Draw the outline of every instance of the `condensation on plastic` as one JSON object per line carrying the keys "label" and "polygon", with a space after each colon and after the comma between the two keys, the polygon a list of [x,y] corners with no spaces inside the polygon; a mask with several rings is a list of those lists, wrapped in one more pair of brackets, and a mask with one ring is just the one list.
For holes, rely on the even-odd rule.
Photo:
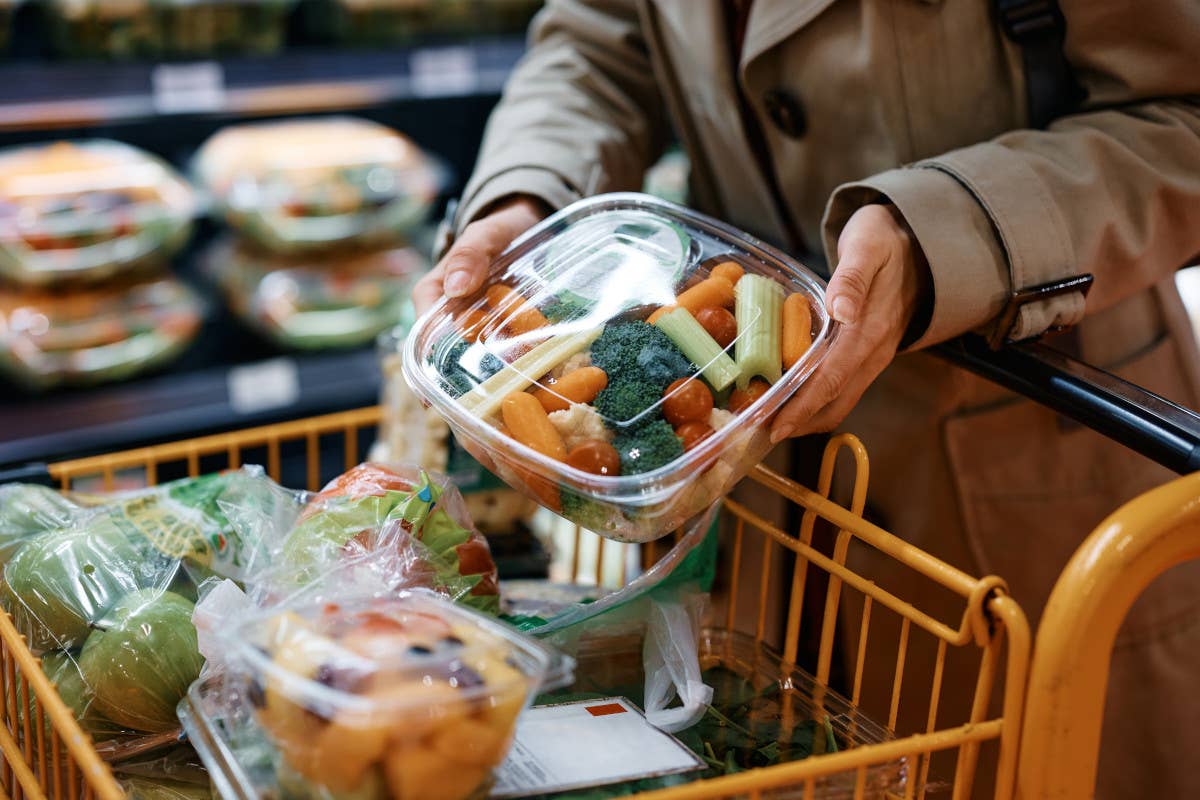
{"label": "condensation on plastic", "polygon": [[[519,238],[492,265],[485,288],[504,284],[524,299],[524,307],[505,299],[499,308],[490,308],[485,291],[464,300],[442,300],[417,322],[405,345],[404,376],[417,394],[446,418],[456,438],[487,468],[544,505],[571,494],[583,501],[557,511],[585,528],[614,539],[639,542],[655,539],[677,528],[729,491],[770,449],[768,421],[826,357],[837,330],[824,307],[824,284],[816,275],[782,253],[722,223],[644,194],[609,194],[581,201],[551,216]],[[570,336],[590,339],[607,323],[643,319],[658,305],[670,304],[684,287],[707,276],[713,265],[734,260],[748,272],[764,276],[807,298],[812,321],[813,343],[799,361],[758,400],[680,458],[649,472],[618,476],[593,475],[549,458],[499,431],[496,415],[482,420],[460,402],[449,388],[447,376],[474,388],[486,379],[480,368],[485,356],[508,365],[540,342]],[[519,318],[530,307],[550,311],[552,301],[582,297],[589,301],[547,326],[528,330]],[[461,339],[460,321],[467,312],[478,312],[489,320],[478,343],[462,352],[447,344]],[[606,419],[579,405],[561,414],[580,414],[579,429],[622,428],[631,421]],[[519,374],[524,384],[546,387],[546,375]]]}
{"label": "condensation on plastic", "polygon": [[204,302],[185,284],[172,278],[161,278],[116,288],[79,290],[61,294],[0,289],[0,367],[26,386],[42,389],[63,385],[86,385],[121,380],[171,361],[191,343],[199,331],[205,314]]}
{"label": "condensation on plastic", "polygon": [[339,255],[311,256],[301,259],[266,255],[236,243],[232,238],[216,241],[206,256],[207,266],[222,289],[229,307],[242,319],[284,347],[310,349],[356,346],[372,342],[378,335],[397,325],[411,325],[413,318],[411,291],[416,280],[429,264],[412,248],[396,248]]}
{"label": "condensation on plastic", "polygon": [[348,244],[380,246],[394,244],[426,220],[445,182],[444,170],[407,138],[390,128],[365,120],[347,117],[238,125],[224,129],[208,140],[197,153],[194,171],[200,184],[208,191],[231,225],[261,246],[275,252],[292,253]]}
{"label": "condensation on plastic", "polygon": [[133,0],[127,3],[108,0],[51,0],[50,19],[59,54],[75,57],[139,58],[163,56],[200,56],[236,53],[264,54],[278,51],[284,44],[288,15],[296,0]]}
{"label": "condensation on plastic", "polygon": [[187,240],[195,207],[192,190],[164,161],[130,146],[107,140],[87,140],[11,148],[0,153],[0,275],[20,284],[42,286],[56,282],[101,279],[171,255]]}
{"label": "condensation on plastic", "polygon": [[336,792],[368,791],[377,784],[383,797],[430,797],[465,800],[485,784],[507,751],[519,712],[529,703],[551,664],[552,655],[545,647],[498,622],[475,614],[432,593],[410,592],[388,599],[277,607],[243,621],[227,634],[233,668],[226,686],[227,702],[254,707],[256,720],[302,782]]}

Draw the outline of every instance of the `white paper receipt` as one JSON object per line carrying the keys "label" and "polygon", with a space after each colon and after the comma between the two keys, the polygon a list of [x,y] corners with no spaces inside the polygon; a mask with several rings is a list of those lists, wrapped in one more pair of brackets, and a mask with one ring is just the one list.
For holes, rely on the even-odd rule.
{"label": "white paper receipt", "polygon": [[671,736],[651,726],[639,710],[624,698],[608,698],[532,708],[519,717],[513,744],[507,759],[496,771],[492,798],[513,798],[603,785],[622,781],[680,773],[704,768],[703,762],[687,748]]}

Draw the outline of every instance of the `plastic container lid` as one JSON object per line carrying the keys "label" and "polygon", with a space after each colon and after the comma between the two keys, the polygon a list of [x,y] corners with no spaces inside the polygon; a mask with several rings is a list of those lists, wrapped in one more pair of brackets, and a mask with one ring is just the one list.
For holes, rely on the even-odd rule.
{"label": "plastic container lid", "polygon": [[203,320],[204,306],[193,290],[175,279],[163,278],[122,287],[74,292],[64,295],[0,290],[0,366],[24,383],[41,389],[63,384],[91,384],[122,379],[173,359],[194,339]]}
{"label": "plastic container lid", "polygon": [[229,223],[264,247],[283,252],[321,248],[343,243],[376,244],[395,242],[398,237],[424,222],[445,181],[442,170],[408,139],[392,129],[364,120],[345,117],[233,126],[220,131],[203,145],[197,156],[195,171],[199,181],[223,208]]}
{"label": "plastic container lid", "polygon": [[[837,332],[824,307],[824,282],[795,260],[727,225],[645,194],[612,194],[581,201],[551,216],[519,239],[493,265],[484,290],[469,299],[441,302],[417,322],[406,343],[404,375],[421,399],[438,409],[471,454],[516,488],[582,526],[614,539],[645,542],[675,529],[723,495],[770,451],[768,421],[825,357]],[[591,371],[569,380],[566,374],[585,368]],[[533,391],[537,404],[518,396]]]}
{"label": "plastic container lid", "polygon": [[428,781],[438,781],[438,797],[465,798],[478,789],[505,755],[518,717],[555,661],[551,650],[494,620],[470,612],[430,593],[412,592],[388,599],[274,609],[254,616],[237,625],[230,635],[231,661],[258,720],[291,768],[311,782],[334,792],[361,790],[367,781],[382,781],[395,797],[430,797]]}
{"label": "plastic container lid", "polygon": [[191,190],[166,163],[138,149],[112,141],[96,140],[9,149],[0,153],[0,274],[22,284],[41,285],[68,280],[103,278],[155,256],[162,257],[173,252],[186,241],[195,204]]}
{"label": "plastic container lid", "polygon": [[235,313],[285,347],[311,349],[365,345],[396,325],[411,325],[414,315],[411,299],[412,286],[429,265],[413,248],[396,248],[366,252],[299,259],[267,255],[229,239],[216,242],[208,255],[208,265]]}

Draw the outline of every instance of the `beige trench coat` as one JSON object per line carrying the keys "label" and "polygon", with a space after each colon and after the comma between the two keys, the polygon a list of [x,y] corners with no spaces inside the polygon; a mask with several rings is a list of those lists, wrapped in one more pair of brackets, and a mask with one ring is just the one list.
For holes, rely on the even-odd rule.
{"label": "beige trench coat", "polygon": [[[934,294],[932,316],[914,349],[970,331],[989,332],[1011,291],[1083,272],[1095,274],[1095,290],[1025,306],[1009,334],[1016,339],[1075,322],[1080,355],[1191,408],[1200,407],[1197,351],[1171,276],[1200,252],[1200,3],[1190,0],[1118,3],[1060,0],[1068,22],[1066,53],[1089,94],[1084,110],[1041,131],[1027,131],[1021,56],[990,19],[987,0],[755,0],[739,65],[731,65],[723,5],[717,0],[551,0],[531,31],[531,47],[489,123],[479,163],[460,205],[459,228],[500,198],[522,191],[558,207],[593,192],[636,189],[673,128],[691,157],[693,205],[820,263],[832,259],[841,225],[864,203],[889,200],[903,213],[929,260]],[[971,573],[1002,575],[1035,624],[1055,578],[1083,536],[1121,502],[1169,478],[1165,471],[1054,414],[917,352],[898,357],[843,426],[861,437],[872,455],[871,505],[885,527]],[[1200,568],[1181,566],[1154,586],[1129,617],[1114,658],[1099,797],[1200,797],[1200,772],[1189,757],[1200,747]],[[761,125],[780,198],[758,166],[736,107],[739,84]],[[899,593],[953,621],[960,611],[903,575],[884,576]],[[913,644],[905,693],[928,692],[932,648]],[[949,678],[943,712],[961,702],[968,687]],[[887,566],[860,552],[855,565],[869,574]],[[890,663],[867,692],[890,690]],[[923,715],[899,723],[924,726]]]}

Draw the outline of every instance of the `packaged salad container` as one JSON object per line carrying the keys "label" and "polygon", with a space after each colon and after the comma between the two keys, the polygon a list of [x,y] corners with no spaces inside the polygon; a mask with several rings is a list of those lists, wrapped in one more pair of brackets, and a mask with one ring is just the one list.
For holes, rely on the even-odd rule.
{"label": "packaged salad container", "polygon": [[209,255],[209,266],[231,309],[246,322],[282,346],[300,349],[318,349],[356,346],[370,343],[380,334],[398,324],[411,324],[413,316],[411,293],[414,282],[429,264],[411,247],[333,255],[320,255],[304,258],[273,256],[226,239],[215,243]]}
{"label": "packaged salad container", "polygon": [[769,421],[826,356],[837,330],[824,305],[824,282],[793,259],[720,222],[643,194],[609,194],[581,201],[551,216],[521,237],[493,264],[484,289],[472,298],[440,302],[418,321],[407,340],[403,368],[411,388],[447,420],[456,438],[483,464],[514,487],[587,529],[623,541],[647,541],[669,533],[725,495],[770,450]]}
{"label": "packaged salad container", "polygon": [[518,715],[532,698],[555,661],[551,650],[506,626],[428,593],[412,592],[386,599],[275,608],[246,619],[229,634],[232,705],[249,705],[257,723],[281,756],[276,780],[293,788],[286,796],[341,796],[435,800],[465,800],[481,790],[506,754]]}
{"label": "packaged salad container", "polygon": [[295,0],[52,0],[51,9],[57,48],[62,55],[75,57],[139,58],[169,56],[191,57],[229,53],[263,54],[278,51],[283,45],[289,12]]}
{"label": "packaged salad container", "polygon": [[204,144],[197,157],[196,172],[199,183],[210,192],[230,224],[255,243],[273,252],[292,253],[349,244],[377,246],[393,244],[426,220],[443,184],[441,169],[407,138],[384,126],[356,118],[331,118],[233,126],[222,130]]}
{"label": "packaged salad container", "polygon": [[162,278],[117,288],[71,292],[65,295],[0,290],[0,368],[21,383],[41,389],[64,385],[85,385],[120,380],[163,364],[178,356],[197,335],[203,320],[203,303],[189,287],[174,279]]}
{"label": "packaged salad container", "polygon": [[0,153],[0,276],[25,285],[45,285],[63,281],[100,279],[173,253],[187,240],[195,205],[191,189],[166,163],[136,148],[106,139],[14,148]]}

